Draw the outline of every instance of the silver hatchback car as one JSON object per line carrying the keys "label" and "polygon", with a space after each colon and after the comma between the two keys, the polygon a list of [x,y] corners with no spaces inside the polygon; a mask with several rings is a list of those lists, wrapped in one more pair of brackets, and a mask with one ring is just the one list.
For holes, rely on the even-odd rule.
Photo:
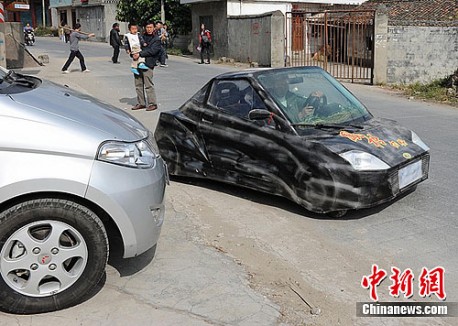
{"label": "silver hatchback car", "polygon": [[154,148],[153,136],[140,122],[125,112],[90,97],[44,80],[0,68],[0,310],[12,313],[38,313],[59,309],[77,304],[86,298],[104,274],[109,251],[108,230],[113,229],[122,239],[125,258],[139,255],[157,244],[164,216],[164,192],[168,177],[163,161]]}

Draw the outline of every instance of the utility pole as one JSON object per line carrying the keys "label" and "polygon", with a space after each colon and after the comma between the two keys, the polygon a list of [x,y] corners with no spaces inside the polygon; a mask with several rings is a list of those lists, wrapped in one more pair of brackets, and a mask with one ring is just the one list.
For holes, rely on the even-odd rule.
{"label": "utility pole", "polygon": [[161,19],[162,23],[165,23],[165,0],[161,0]]}
{"label": "utility pole", "polygon": [[[2,27],[2,32],[0,32],[0,66],[7,68],[6,61],[6,54],[5,39],[5,35],[4,30]],[[5,13],[3,3],[3,1],[0,1],[0,21],[1,25],[4,25],[5,19]]]}
{"label": "utility pole", "polygon": [[42,0],[42,21],[43,27],[46,27],[46,13],[45,4],[45,0]]}

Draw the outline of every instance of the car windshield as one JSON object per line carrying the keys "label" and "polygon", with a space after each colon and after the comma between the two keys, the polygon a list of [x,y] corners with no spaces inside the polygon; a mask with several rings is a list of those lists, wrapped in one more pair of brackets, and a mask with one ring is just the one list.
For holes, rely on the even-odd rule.
{"label": "car windshield", "polygon": [[353,124],[369,120],[372,116],[360,101],[354,97],[351,93],[336,80],[322,69],[313,67],[298,67],[264,71],[256,74],[256,78],[260,83],[270,94],[273,99],[282,110],[290,121],[296,128],[316,127],[339,125],[346,125]]}

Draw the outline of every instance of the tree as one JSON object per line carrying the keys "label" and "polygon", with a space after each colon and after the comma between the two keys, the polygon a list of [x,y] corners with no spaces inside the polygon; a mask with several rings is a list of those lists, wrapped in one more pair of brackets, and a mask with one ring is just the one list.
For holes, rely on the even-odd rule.
{"label": "tree", "polygon": [[[128,22],[134,22],[143,27],[148,21],[155,21],[160,20],[161,14],[161,0],[138,0],[134,1],[130,0],[120,0],[117,9],[117,20]],[[165,4],[165,12],[166,22],[169,26],[172,34],[186,34],[190,32],[192,28],[191,19],[191,11],[189,5],[184,5],[180,4],[180,0],[164,0]]]}

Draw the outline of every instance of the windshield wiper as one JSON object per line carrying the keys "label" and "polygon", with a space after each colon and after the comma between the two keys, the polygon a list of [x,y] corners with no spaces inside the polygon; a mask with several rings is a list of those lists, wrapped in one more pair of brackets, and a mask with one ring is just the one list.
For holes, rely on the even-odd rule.
{"label": "windshield wiper", "polygon": [[15,84],[26,87],[30,87],[32,88],[36,86],[36,83],[34,81],[26,79],[27,78],[17,78],[11,83],[14,84]]}
{"label": "windshield wiper", "polygon": [[4,77],[0,79],[0,83],[2,83],[5,81],[13,85],[13,84],[22,86],[27,87],[33,88],[37,85],[34,81],[27,79],[24,75],[16,73],[12,70],[10,70]]}
{"label": "windshield wiper", "polygon": [[302,123],[294,123],[296,124],[292,124],[292,126],[297,126],[312,127],[318,129],[324,129],[328,128],[333,129],[347,129],[350,127],[356,128],[359,129],[364,129],[364,127],[360,125],[355,125],[351,124],[347,125],[329,124],[317,123],[318,124]]}

